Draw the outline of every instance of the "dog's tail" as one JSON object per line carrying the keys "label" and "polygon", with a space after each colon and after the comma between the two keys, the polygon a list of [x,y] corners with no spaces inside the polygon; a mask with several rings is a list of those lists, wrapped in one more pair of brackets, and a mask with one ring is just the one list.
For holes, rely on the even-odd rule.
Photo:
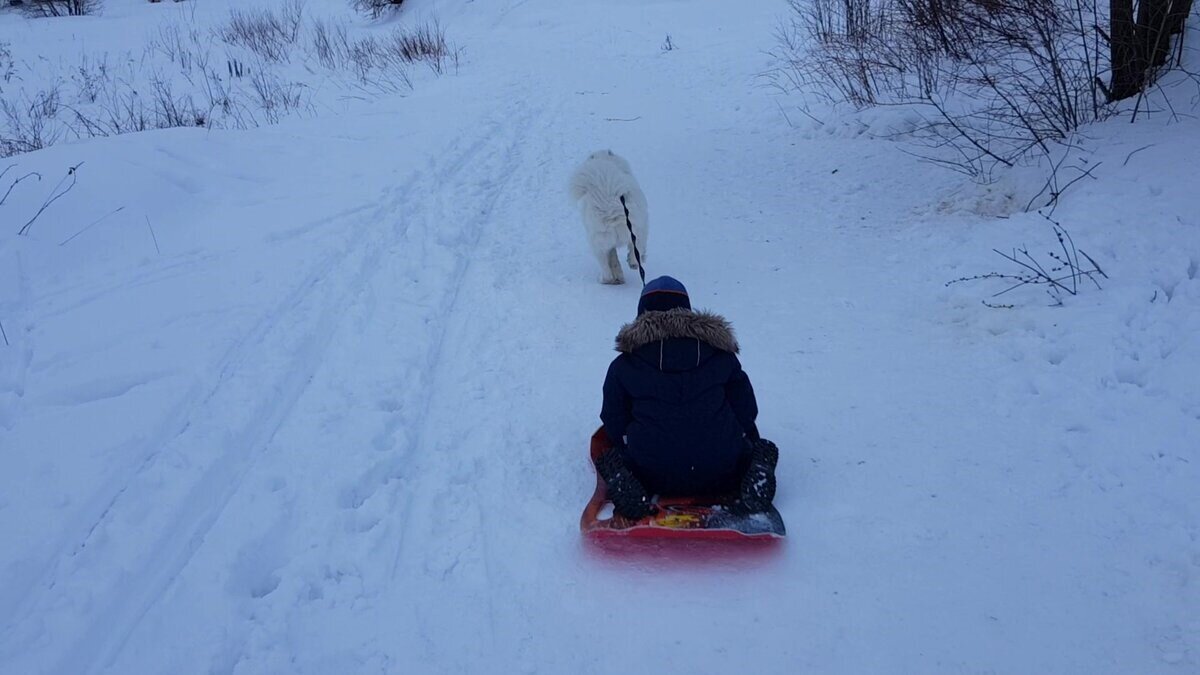
{"label": "dog's tail", "polygon": [[625,211],[620,199],[624,192],[607,177],[592,172],[580,171],[573,176],[568,189],[572,204],[586,199],[587,205],[604,221],[616,224],[625,224]]}
{"label": "dog's tail", "polygon": [[580,174],[575,174],[570,182],[569,189],[570,199],[572,203],[577,202],[588,194],[588,187],[584,183]]}

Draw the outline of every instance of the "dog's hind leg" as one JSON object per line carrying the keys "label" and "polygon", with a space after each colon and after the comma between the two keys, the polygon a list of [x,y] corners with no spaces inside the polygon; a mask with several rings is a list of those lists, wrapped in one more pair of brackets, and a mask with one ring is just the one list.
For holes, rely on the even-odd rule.
{"label": "dog's hind leg", "polygon": [[606,258],[608,273],[602,283],[610,284],[621,284],[625,283],[624,275],[616,248],[611,248],[607,251]]}
{"label": "dog's hind leg", "polygon": [[597,241],[598,237],[589,237],[589,243],[602,271],[601,283],[613,285],[623,284],[625,280],[619,262],[616,251],[610,244],[604,241]]}

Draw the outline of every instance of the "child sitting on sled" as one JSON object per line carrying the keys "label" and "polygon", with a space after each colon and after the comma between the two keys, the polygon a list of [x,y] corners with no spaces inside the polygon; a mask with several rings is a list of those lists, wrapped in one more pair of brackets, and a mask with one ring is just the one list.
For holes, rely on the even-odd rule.
{"label": "child sitting on sled", "polygon": [[776,487],[774,472],[778,457],[776,445],[760,437],[756,426],[757,404],[751,384],[736,355],[740,351],[729,323],[719,315],[692,310],[686,288],[674,278],[663,276],[646,284],[639,301],[637,318],[619,331],[615,348],[622,353],[611,362],[604,384],[601,418],[612,447],[597,459],[596,466],[618,515],[637,520],[655,512],[650,496],[737,496],[737,505],[749,512],[765,511],[772,503]]}

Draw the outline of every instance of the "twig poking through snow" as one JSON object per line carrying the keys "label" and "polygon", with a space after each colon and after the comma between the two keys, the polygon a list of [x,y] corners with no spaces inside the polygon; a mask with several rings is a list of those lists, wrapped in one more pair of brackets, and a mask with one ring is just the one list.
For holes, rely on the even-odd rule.
{"label": "twig poking through snow", "polygon": [[63,246],[101,222],[121,211],[126,207],[122,206],[101,217],[58,244],[59,246]]}
{"label": "twig poking through snow", "polygon": [[[1081,249],[1077,249],[1071,236],[1059,223],[1043,212],[1042,216],[1053,225],[1053,230],[1062,253],[1051,251],[1047,254],[1054,264],[1044,265],[1033,256],[1025,246],[1013,249],[1010,254],[993,248],[995,253],[1019,267],[1015,273],[989,272],[985,274],[963,277],[949,281],[944,285],[949,286],[957,283],[987,279],[998,279],[1010,282],[1009,286],[990,296],[994,298],[1026,285],[1044,285],[1057,306],[1062,304],[1062,293],[1074,296],[1080,292],[1080,283],[1084,278],[1092,282],[1098,289],[1102,288],[1094,275],[1108,279],[1107,275],[1093,259]],[[1015,305],[1000,305],[984,300],[983,304],[988,307],[1010,309]],[[1091,264],[1091,270],[1081,266],[1080,255]]]}
{"label": "twig poking through snow", "polygon": [[[1050,171],[1044,186],[1027,203],[1024,209],[1027,212],[1031,211],[1035,202],[1045,194],[1049,193],[1048,202],[1037,208],[1041,209],[1049,207],[1051,215],[1056,210],[1060,196],[1070,187],[1085,177],[1096,179],[1092,172],[1104,162],[1098,162],[1088,169],[1081,165],[1074,165],[1065,168],[1079,172],[1080,175],[1060,186],[1059,182],[1061,169],[1073,151],[1080,148],[1070,143],[1063,143],[1066,147],[1062,157],[1055,161],[1051,161]],[[1086,164],[1087,160],[1083,159],[1081,164]]]}
{"label": "twig poking through snow", "polygon": [[[26,235],[33,224],[47,208],[60,198],[69,192],[75,185],[77,181],[76,173],[78,168],[82,166],[83,162],[73,166],[68,169],[67,176],[60,180],[51,193],[51,195],[43,204],[30,220],[18,231],[18,235]],[[70,183],[65,189],[59,191],[59,189],[68,178],[72,179]]]}
{"label": "twig poking through snow", "polygon": [[1057,207],[1059,198],[1070,187],[1084,178],[1096,179],[1092,172],[1100,166],[1103,162],[1098,162],[1087,170],[1083,170],[1081,174],[1053,192],[1051,194],[1052,199],[1049,205],[1051,216]]}
{"label": "twig poking through snow", "polygon": [[1124,161],[1122,167],[1126,166],[1132,157],[1134,155],[1141,151],[1152,147],[1157,144],[1148,144],[1137,149],[1129,153]]}
{"label": "twig poking through snow", "polygon": [[776,104],[778,108],[785,120],[789,127],[795,128],[795,126],[778,100],[775,100]]}
{"label": "twig poking through snow", "polygon": [[[0,205],[3,205],[17,185],[24,180],[32,176],[36,177],[40,181],[42,177],[38,172],[31,172],[15,179],[10,185],[2,197],[0,197]],[[10,170],[16,166],[15,164],[7,167],[0,174],[1,179]]]}
{"label": "twig poking through snow", "polygon": [[605,118],[604,117],[605,121],[616,122],[630,122],[635,121],[641,119],[641,116],[630,118]]}
{"label": "twig poking through snow", "polygon": [[0,336],[3,336],[5,346],[10,346],[5,330],[4,330],[2,322],[0,322]]}
{"label": "twig poking through snow", "polygon": [[157,238],[147,214],[145,219],[147,226],[150,231],[157,253],[161,256],[161,250],[157,241]]}

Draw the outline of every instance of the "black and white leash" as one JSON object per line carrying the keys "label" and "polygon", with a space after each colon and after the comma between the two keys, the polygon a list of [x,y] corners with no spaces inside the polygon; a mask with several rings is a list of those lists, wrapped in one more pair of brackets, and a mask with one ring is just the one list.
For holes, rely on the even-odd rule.
{"label": "black and white leash", "polygon": [[646,285],[646,277],[637,243],[636,235],[634,233],[626,200],[624,195],[621,195],[619,199],[623,207],[627,226],[631,237],[632,246],[638,266],[638,270],[643,287]]}

